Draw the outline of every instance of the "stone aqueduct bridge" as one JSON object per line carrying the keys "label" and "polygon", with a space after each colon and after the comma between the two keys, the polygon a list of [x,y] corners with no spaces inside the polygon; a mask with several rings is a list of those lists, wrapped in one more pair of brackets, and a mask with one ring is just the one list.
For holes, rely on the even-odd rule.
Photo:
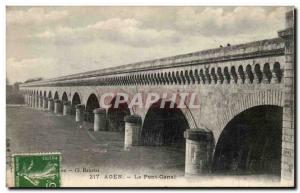
{"label": "stone aqueduct bridge", "polygon": [[[95,130],[124,130],[131,130],[131,134],[125,133],[125,146],[136,145],[177,145],[183,141],[183,135],[186,139],[186,153],[185,172],[192,174],[200,174],[208,171],[257,173],[261,172],[278,175],[283,179],[293,179],[294,173],[294,49],[294,13],[289,11],[286,15],[286,29],[277,33],[280,37],[271,39],[186,54],[95,71],[77,74],[25,84],[21,85],[27,104],[33,107],[52,110],[56,113],[73,114],[77,105],[76,119],[80,121],[80,114],[85,109],[86,121],[95,121]],[[101,96],[106,93],[119,92],[123,90],[131,96],[138,92],[149,93],[168,93],[193,92],[197,93],[197,100],[200,104],[200,109],[192,109],[186,108],[172,110],[168,109],[144,108],[129,108],[126,104],[115,109],[101,109],[99,101]],[[111,98],[111,104],[115,103],[115,98]],[[125,118],[125,124],[123,120],[125,115],[132,115]],[[64,106],[60,106],[63,100]]]}

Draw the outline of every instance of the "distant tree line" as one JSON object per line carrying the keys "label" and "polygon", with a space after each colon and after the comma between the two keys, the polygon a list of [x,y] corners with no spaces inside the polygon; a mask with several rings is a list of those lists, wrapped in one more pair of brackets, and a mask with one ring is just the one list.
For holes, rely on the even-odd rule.
{"label": "distant tree line", "polygon": [[[11,85],[8,79],[6,79],[6,103],[9,104],[24,104],[24,97],[19,89],[19,85],[23,83],[23,82],[15,82],[15,83]],[[24,80],[24,83],[28,83],[42,80],[44,79],[40,77],[39,78],[35,78],[29,79],[25,81]]]}

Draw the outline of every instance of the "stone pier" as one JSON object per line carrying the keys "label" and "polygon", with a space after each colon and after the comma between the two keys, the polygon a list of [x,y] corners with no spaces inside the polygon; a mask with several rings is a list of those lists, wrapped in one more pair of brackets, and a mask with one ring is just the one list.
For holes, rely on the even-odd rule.
{"label": "stone pier", "polygon": [[213,140],[213,136],[212,132],[207,129],[197,128],[196,129],[192,129],[185,131],[184,136],[186,139],[186,149],[185,170],[185,174],[188,175],[204,175],[210,172],[210,170],[212,162],[212,156],[214,145]]}
{"label": "stone pier", "polygon": [[138,115],[129,115],[124,118],[125,124],[125,131],[124,148],[125,150],[129,150],[131,146],[141,145],[141,130],[142,120],[140,116]]}

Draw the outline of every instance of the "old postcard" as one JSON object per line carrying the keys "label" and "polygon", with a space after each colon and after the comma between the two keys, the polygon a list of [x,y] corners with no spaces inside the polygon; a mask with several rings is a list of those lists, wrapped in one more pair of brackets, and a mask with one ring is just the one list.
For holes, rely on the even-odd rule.
{"label": "old postcard", "polygon": [[6,183],[8,187],[22,188],[99,187],[294,187],[295,171],[295,119],[295,21],[296,13],[294,7],[229,7],[171,6],[157,7],[60,6],[6,6],[6,13],[6,104]]}

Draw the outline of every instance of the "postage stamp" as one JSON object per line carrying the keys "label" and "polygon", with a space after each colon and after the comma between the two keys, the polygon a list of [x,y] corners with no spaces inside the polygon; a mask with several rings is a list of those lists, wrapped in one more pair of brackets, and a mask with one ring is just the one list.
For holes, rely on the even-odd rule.
{"label": "postage stamp", "polygon": [[60,187],[60,160],[61,156],[60,153],[39,153],[37,154],[14,154],[13,157],[14,181],[15,187],[44,188],[51,188]]}

